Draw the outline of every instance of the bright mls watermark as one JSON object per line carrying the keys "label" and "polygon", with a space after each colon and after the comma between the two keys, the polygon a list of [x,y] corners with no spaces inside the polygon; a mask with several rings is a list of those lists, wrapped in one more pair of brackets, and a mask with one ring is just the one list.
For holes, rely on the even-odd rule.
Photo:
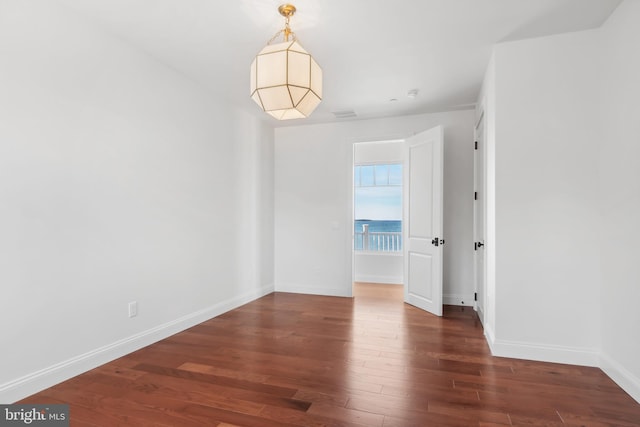
{"label": "bright mls watermark", "polygon": [[58,427],[69,427],[69,405],[63,404],[37,405],[11,404],[13,405],[0,405],[0,427],[11,426],[27,426]]}

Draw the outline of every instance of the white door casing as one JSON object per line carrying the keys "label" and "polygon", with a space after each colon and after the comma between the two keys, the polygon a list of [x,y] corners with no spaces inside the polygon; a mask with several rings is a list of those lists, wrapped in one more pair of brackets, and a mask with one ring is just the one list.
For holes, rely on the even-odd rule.
{"label": "white door casing", "polygon": [[403,221],[405,296],[405,302],[439,316],[442,315],[443,234],[443,128],[439,126],[407,138],[405,144],[404,193],[404,206]]}
{"label": "white door casing", "polygon": [[474,204],[474,272],[476,299],[475,306],[480,320],[484,325],[485,297],[485,252],[484,248],[485,238],[485,188],[484,181],[485,159],[484,122],[484,115],[481,115],[475,130],[474,169],[474,187],[475,191]]}

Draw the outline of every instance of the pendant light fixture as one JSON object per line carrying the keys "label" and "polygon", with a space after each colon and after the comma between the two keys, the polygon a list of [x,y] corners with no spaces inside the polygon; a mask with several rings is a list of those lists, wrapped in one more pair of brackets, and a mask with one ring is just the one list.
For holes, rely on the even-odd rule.
{"label": "pendant light fixture", "polygon": [[[257,54],[251,66],[251,97],[264,111],[279,120],[284,120],[308,117],[318,105],[322,98],[322,70],[310,54],[299,44],[295,35],[291,30],[289,26],[290,17],[297,11],[294,5],[284,4],[278,8],[279,13],[285,18],[285,28],[277,32],[262,50]],[[272,43],[282,35],[283,42]]]}

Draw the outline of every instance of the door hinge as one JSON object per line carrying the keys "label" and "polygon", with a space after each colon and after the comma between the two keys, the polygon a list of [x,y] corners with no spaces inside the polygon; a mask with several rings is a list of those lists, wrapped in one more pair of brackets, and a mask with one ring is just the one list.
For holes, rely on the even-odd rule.
{"label": "door hinge", "polygon": [[478,292],[474,293],[474,301],[477,301],[477,293]]}
{"label": "door hinge", "polygon": [[478,148],[478,141],[475,141],[474,148],[476,151]]}
{"label": "door hinge", "polygon": [[477,200],[478,194],[477,192],[474,192],[474,200]]}

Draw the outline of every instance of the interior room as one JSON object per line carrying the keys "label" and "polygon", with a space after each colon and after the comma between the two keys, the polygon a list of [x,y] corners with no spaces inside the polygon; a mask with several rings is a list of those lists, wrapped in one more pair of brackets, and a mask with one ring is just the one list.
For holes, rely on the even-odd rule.
{"label": "interior room", "polygon": [[[401,3],[355,0],[298,0],[295,13],[274,0],[205,1],[143,0],[0,0],[0,320],[3,344],[0,354],[0,404],[14,403],[194,327],[236,319],[279,304],[279,316],[317,299],[329,311],[352,303],[355,278],[354,145],[395,140],[407,160],[407,141],[432,129],[441,129],[441,204],[438,255],[437,305],[444,313],[393,314],[434,328],[456,318],[478,330],[464,339],[486,352],[483,360],[498,364],[510,357],[525,370],[533,362],[548,362],[564,373],[598,372],[629,398],[617,422],[640,426],[640,312],[634,305],[640,298],[640,164],[640,2],[629,0],[411,0]],[[298,99],[296,108],[271,107],[260,77],[272,37],[281,37],[309,61],[308,87],[291,84],[285,98]],[[374,408],[351,408],[345,400],[342,425],[369,425]],[[407,281],[407,261],[381,282]],[[390,415],[379,414],[378,425],[403,425]],[[606,423],[606,417],[594,410],[583,420]],[[456,419],[462,425],[479,425],[475,418]],[[443,339],[453,339],[448,328],[438,330]],[[425,404],[424,415],[439,406]]]}

